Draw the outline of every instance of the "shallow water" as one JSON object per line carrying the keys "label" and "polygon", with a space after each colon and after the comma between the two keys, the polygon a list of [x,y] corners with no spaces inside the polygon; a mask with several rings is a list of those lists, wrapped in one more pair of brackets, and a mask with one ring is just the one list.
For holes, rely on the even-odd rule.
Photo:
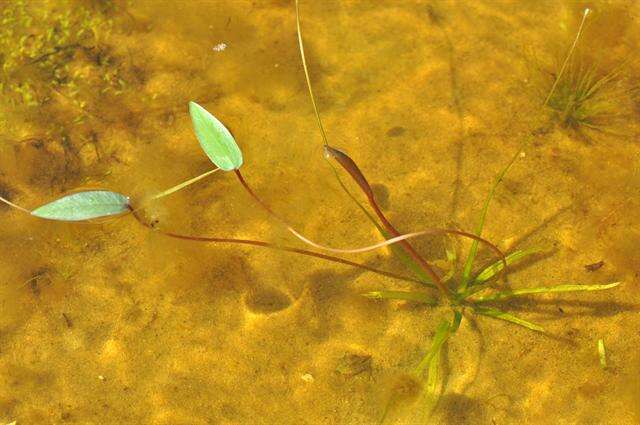
{"label": "shallow water", "polygon": [[[363,298],[361,293],[382,289],[417,289],[416,285],[325,261],[256,247],[177,241],[141,226],[130,216],[83,224],[47,222],[0,205],[0,423],[35,424],[377,423],[504,424],[640,424],[640,288],[639,149],[637,140],[640,105],[632,93],[640,65],[632,55],[640,38],[640,6],[633,2],[525,2],[301,1],[302,24],[310,74],[330,143],[349,153],[370,180],[384,210],[402,232],[447,226],[473,231],[492,181],[518,149],[524,151],[496,192],[483,235],[504,250],[539,247],[546,253],[509,271],[508,285],[513,288],[569,283],[624,282],[609,291],[543,295],[500,303],[501,308],[545,327],[546,334],[467,312],[457,333],[445,344],[441,362],[442,394],[433,412],[427,409],[422,391],[425,381],[412,373],[428,349],[440,319],[451,317],[451,308]],[[341,189],[322,156],[322,143],[307,93],[297,45],[294,3],[287,1],[102,2],[16,1],[1,3],[2,102],[0,156],[0,195],[31,209],[75,189],[100,187],[129,194],[134,203],[213,168],[194,137],[186,105],[192,99],[209,109],[232,130],[244,154],[243,175],[267,203],[310,238],[331,246],[356,247],[380,241],[378,232]],[[149,205],[144,218],[159,229],[186,234],[255,239],[304,248],[246,195],[231,173],[220,173]],[[575,36],[585,7],[593,8],[575,55],[608,71],[622,63],[622,94],[610,107],[619,116],[597,130],[562,126],[555,111],[541,105]],[[411,272],[387,249],[347,258],[407,276]],[[445,268],[443,238],[426,237],[411,242],[428,259]],[[605,341],[608,366],[600,368],[597,346],[600,337]],[[469,245],[463,239],[456,245],[461,258]],[[584,267],[601,260],[604,266],[592,272]],[[480,250],[480,261],[489,262],[490,252]]]}

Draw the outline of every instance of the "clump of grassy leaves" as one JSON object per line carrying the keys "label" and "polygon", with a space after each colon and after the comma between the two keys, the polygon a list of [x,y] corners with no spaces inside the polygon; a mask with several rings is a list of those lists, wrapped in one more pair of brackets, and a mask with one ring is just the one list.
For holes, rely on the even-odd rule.
{"label": "clump of grassy leaves", "polygon": [[554,72],[549,74],[553,79],[543,104],[552,110],[557,121],[564,126],[573,130],[582,135],[587,137],[586,130],[602,132],[621,135],[617,128],[631,115],[633,99],[638,89],[637,85],[629,83],[628,79],[624,78],[623,71],[627,63],[616,66],[607,71],[588,55],[577,55],[577,47],[591,9],[587,8],[584,12],[583,17],[575,38],[561,66]]}
{"label": "clump of grassy leaves", "polygon": [[567,66],[567,70],[560,78],[547,102],[547,106],[553,111],[555,117],[560,124],[577,132],[596,131],[604,133],[615,134],[619,133],[618,129],[631,114],[631,101],[637,93],[638,88],[631,86],[622,73],[624,66],[619,66],[612,70],[607,72],[585,58],[574,60]]}
{"label": "clump of grassy leaves", "polygon": [[[439,322],[430,347],[413,372],[419,380],[424,380],[424,389],[429,412],[435,407],[442,389],[440,363],[441,353],[449,339],[456,333],[463,319],[463,311],[507,322],[538,332],[545,332],[543,327],[506,311],[495,304],[510,298],[549,293],[605,290],[617,286],[620,282],[587,285],[571,284],[515,289],[507,289],[488,292],[490,283],[496,280],[505,272],[504,268],[520,262],[539,252],[535,249],[515,250],[501,260],[477,269],[475,265],[479,241],[474,239],[460,272],[455,271],[457,256],[454,249],[446,249],[447,259],[453,268],[439,282],[435,282],[418,262],[399,244],[388,245],[391,250],[425,287],[439,289],[443,299],[438,300],[425,291],[412,291],[389,289],[382,289],[361,294],[367,298],[409,301],[433,306],[441,302],[446,302],[453,312],[452,318],[444,318]],[[309,94],[326,151],[330,148],[314,96],[307,67],[302,38],[298,0],[296,0],[296,21],[300,54]],[[585,9],[580,29],[565,61],[545,101],[545,105],[557,105],[565,92],[563,77],[590,10]],[[381,222],[354,196],[343,182],[337,169],[328,161],[341,188],[365,215],[386,240],[393,236],[389,230],[389,223],[385,226],[383,213],[377,214]],[[521,155],[519,151],[497,176],[484,202],[474,235],[481,238],[490,203],[496,190],[510,168]],[[370,200],[369,204],[375,211],[377,207],[364,176],[352,159],[347,157],[351,164],[347,166],[340,163]],[[610,81],[613,76],[596,79],[590,74],[579,83],[585,86],[581,99],[582,104]],[[388,412],[387,407],[383,417],[383,422]],[[573,71],[566,74],[571,78]],[[576,112],[571,112],[571,116],[576,116]]]}
{"label": "clump of grassy leaves", "polygon": [[[473,241],[465,260],[461,271],[457,272],[453,267],[457,263],[454,249],[446,248],[447,260],[452,264],[452,269],[443,279],[453,294],[448,303],[453,313],[452,319],[443,318],[438,325],[430,347],[413,372],[420,380],[424,380],[424,388],[429,410],[436,406],[442,389],[441,382],[440,357],[447,341],[455,334],[463,319],[463,312],[483,316],[517,325],[536,332],[546,332],[542,326],[508,312],[498,304],[508,299],[539,294],[604,290],[616,287],[621,282],[615,282],[604,284],[566,284],[515,289],[491,290],[488,284],[497,280],[504,268],[504,262],[498,261],[481,267],[476,271],[475,261],[478,250],[478,241]],[[380,290],[362,294],[370,298],[411,301],[435,306],[439,301],[431,297],[425,291],[408,291]],[[519,155],[518,153],[498,175],[492,186],[481,211],[475,234],[480,236],[483,230],[490,202],[498,186]],[[514,265],[540,252],[536,249],[517,249],[506,256],[506,262],[508,266]],[[422,274],[418,274],[419,278],[428,286],[432,285]],[[411,258],[403,256],[403,262],[413,262]],[[409,268],[415,271],[417,265]],[[398,249],[394,253],[402,253]]]}

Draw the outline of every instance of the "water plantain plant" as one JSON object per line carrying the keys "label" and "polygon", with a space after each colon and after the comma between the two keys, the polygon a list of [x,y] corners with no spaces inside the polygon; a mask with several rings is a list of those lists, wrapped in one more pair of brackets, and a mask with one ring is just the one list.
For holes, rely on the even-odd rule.
{"label": "water plantain plant", "polygon": [[[475,233],[469,233],[456,229],[427,229],[422,231],[402,234],[392,225],[380,208],[367,179],[353,160],[343,152],[326,144],[325,149],[327,158],[333,159],[355,182],[365,195],[378,220],[347,189],[335,168],[336,176],[343,187],[386,239],[382,242],[359,248],[332,248],[313,242],[295,230],[258,197],[245,180],[239,169],[243,163],[243,156],[232,135],[220,121],[195,102],[190,102],[190,110],[195,132],[203,150],[217,167],[149,198],[136,207],[128,196],[107,190],[90,190],[71,193],[32,210],[27,209],[1,197],[1,201],[16,209],[42,219],[73,222],[93,220],[112,216],[130,214],[142,225],[170,237],[201,242],[232,243],[263,247],[317,258],[365,270],[392,278],[415,283],[418,289],[414,291],[383,289],[362,294],[369,298],[410,301],[431,305],[444,302],[451,307],[453,319],[442,319],[438,326],[430,348],[415,369],[415,375],[426,376],[425,390],[433,404],[437,400],[440,354],[447,341],[456,331],[460,325],[465,311],[509,322],[535,331],[544,332],[542,327],[498,308],[494,304],[510,298],[543,293],[589,291],[608,289],[617,286],[619,282],[595,285],[582,285],[572,284],[488,292],[488,283],[494,281],[511,266],[538,251],[532,250],[517,250],[506,256],[493,244],[481,237],[490,202],[497,187],[519,154],[499,174],[483,206]],[[389,246],[415,274],[413,278],[319,252],[256,240],[186,235],[158,229],[145,221],[139,212],[147,203],[173,193],[212,174],[219,170],[233,172],[242,186],[254,200],[300,240],[320,250],[342,253],[363,252]],[[410,244],[408,240],[425,234],[440,234],[459,235],[473,240],[461,274],[450,273],[442,277]],[[474,274],[474,264],[480,242],[495,252],[500,259]],[[440,297],[433,297],[435,288],[439,291]],[[447,256],[452,259],[450,250]]]}
{"label": "water plantain plant", "polygon": [[[425,290],[413,291],[386,289],[368,292],[362,295],[369,298],[407,301],[431,305],[444,303],[451,308],[453,318],[441,319],[436,329],[430,348],[415,368],[414,373],[419,380],[424,380],[424,395],[427,401],[425,408],[431,411],[438,401],[441,389],[440,383],[440,354],[449,338],[456,333],[466,312],[508,322],[539,332],[545,332],[543,327],[508,312],[496,305],[502,301],[517,297],[548,293],[591,291],[604,290],[616,287],[621,282],[613,282],[605,284],[565,284],[550,286],[516,289],[492,290],[488,284],[501,276],[506,276],[507,267],[517,263],[539,252],[535,249],[516,250],[494,263],[487,265],[474,274],[476,257],[478,250],[478,240],[473,240],[462,269],[458,274],[453,268],[442,278],[416,251],[408,241],[389,247],[414,274],[424,286],[437,289],[441,297],[436,298]],[[325,156],[328,160],[333,159],[354,181],[365,197],[373,215],[348,189],[341,179],[337,169],[331,165],[340,186],[385,238],[399,234],[398,230],[391,224],[382,211],[366,178],[353,159],[343,152],[329,145],[315,99],[307,66],[301,30],[299,4],[296,0],[296,20],[299,49],[309,94],[324,146]],[[475,236],[481,237],[490,203],[497,188],[507,172],[522,153],[517,152],[495,180],[481,210]],[[447,257],[451,264],[455,264],[455,251],[447,250]],[[555,83],[545,103],[551,99],[556,88]],[[588,8],[584,15],[580,31],[589,12]],[[487,245],[501,254],[494,244]],[[382,419],[386,418],[390,401]]]}
{"label": "water plantain plant", "polygon": [[[496,246],[481,236],[491,199],[500,182],[519,155],[515,155],[512,160],[498,175],[484,203],[477,228],[472,233],[450,228],[431,228],[404,234],[395,227],[383,212],[367,179],[354,160],[344,152],[329,145],[312,91],[302,40],[298,6],[296,1],[298,38],[304,71],[315,114],[323,139],[325,158],[332,168],[336,178],[342,188],[378,230],[384,240],[363,247],[339,248],[326,246],[304,236],[267,205],[250,186],[240,170],[244,163],[243,155],[233,136],[220,120],[195,102],[190,102],[189,109],[195,133],[202,149],[214,164],[215,168],[146,199],[134,202],[126,195],[107,190],[86,190],[68,194],[32,210],[22,207],[5,198],[0,200],[16,209],[40,219],[75,222],[92,220],[121,215],[128,215],[147,228],[173,238],[209,243],[233,243],[267,248],[316,258],[364,270],[391,278],[414,283],[417,290],[411,291],[384,288],[363,294],[368,297],[386,300],[402,300],[427,304],[443,303],[450,307],[453,316],[440,321],[430,347],[423,358],[415,367],[415,374],[424,380],[425,393],[433,406],[439,393],[440,356],[448,341],[462,323],[463,313],[467,312],[505,321],[536,331],[544,332],[541,326],[507,312],[496,304],[510,298],[545,293],[603,290],[617,286],[618,282],[601,285],[581,285],[571,284],[519,289],[489,291],[489,283],[505,275],[508,267],[532,255],[535,250],[517,250],[505,256]],[[141,212],[150,202],[172,194],[219,171],[231,173],[251,198],[294,236],[315,250],[280,245],[258,240],[182,234],[164,230],[145,221]],[[444,276],[411,245],[410,239],[427,235],[459,236],[471,239],[471,246],[460,273],[450,272]],[[325,252],[344,254],[371,251],[388,245],[416,277],[411,277],[358,263]],[[477,252],[481,243],[494,252],[498,260],[474,273]],[[359,201],[357,196],[349,191],[341,178],[345,173],[353,180],[364,196],[367,206]],[[448,251],[448,257],[452,259],[454,251]]]}

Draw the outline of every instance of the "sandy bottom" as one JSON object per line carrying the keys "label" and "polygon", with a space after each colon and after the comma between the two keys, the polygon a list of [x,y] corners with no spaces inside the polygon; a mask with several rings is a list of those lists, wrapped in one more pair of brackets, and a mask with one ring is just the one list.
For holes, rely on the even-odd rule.
{"label": "sandy bottom", "polygon": [[[630,2],[489,2],[303,1],[301,7],[308,63],[330,143],[348,152],[367,175],[391,220],[404,232],[445,225],[472,231],[493,178],[520,148],[524,152],[498,190],[483,234],[503,249],[540,247],[546,254],[511,271],[508,284],[513,288],[568,283],[624,282],[614,290],[576,294],[550,294],[503,303],[501,308],[546,327],[543,335],[509,323],[467,313],[457,334],[444,346],[442,398],[429,420],[443,424],[640,424],[640,229],[639,104],[628,92],[614,106],[624,118],[605,132],[565,128],[543,103],[560,61],[574,39],[585,5],[594,9],[580,43],[606,70],[624,62],[640,41],[640,5]],[[361,293],[379,289],[416,289],[415,285],[325,261],[256,247],[177,241],[145,228],[128,216],[89,224],[48,223],[0,206],[0,423],[35,424],[367,424],[380,422],[405,424],[426,423],[427,415],[413,371],[429,346],[438,322],[452,315],[446,305],[433,307],[363,298]],[[210,1],[182,2],[71,2],[3,3],[0,43],[4,67],[0,135],[0,195],[31,209],[76,188],[101,187],[129,194],[135,202],[212,168],[192,133],[186,102],[196,100],[229,125],[245,155],[243,173],[263,199],[310,238],[335,247],[363,246],[380,240],[378,233],[339,187],[322,156],[322,143],[309,102],[297,46],[292,1]],[[219,174],[148,206],[145,217],[158,228],[186,234],[255,239],[302,247],[256,206],[229,172]],[[385,249],[348,259],[399,273],[411,273]],[[425,257],[436,262],[445,256],[441,237],[426,237],[413,243]],[[600,368],[596,341],[606,341],[608,368]],[[622,73],[638,82],[639,62],[631,58]],[[584,266],[602,261],[604,266],[590,272]],[[460,256],[469,244],[459,241]]]}

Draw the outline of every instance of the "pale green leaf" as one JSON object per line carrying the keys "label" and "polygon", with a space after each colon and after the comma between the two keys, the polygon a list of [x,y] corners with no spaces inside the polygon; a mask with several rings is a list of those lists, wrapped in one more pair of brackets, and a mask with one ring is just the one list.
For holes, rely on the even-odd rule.
{"label": "pale green leaf", "polygon": [[416,373],[421,374],[427,366],[429,366],[434,356],[438,355],[442,346],[449,336],[450,334],[451,324],[444,318],[440,323],[437,328],[430,348],[419,364],[416,368]]}
{"label": "pale green leaf", "polygon": [[70,221],[79,221],[115,215],[123,213],[129,210],[129,198],[121,194],[113,192],[101,190],[94,191],[86,191],[75,193],[65,196],[31,211],[31,215],[41,218],[53,220]]}
{"label": "pale green leaf", "polygon": [[603,339],[599,339],[598,342],[598,349],[600,364],[604,370],[607,366],[606,351]]}
{"label": "pale green leaf", "polygon": [[485,302],[502,300],[514,297],[532,294],[548,293],[567,292],[590,291],[606,290],[617,286],[622,282],[614,282],[607,284],[601,284],[583,285],[569,284],[546,287],[527,288],[501,291],[488,295],[479,297],[473,299],[473,302]]}
{"label": "pale green leaf", "polygon": [[[475,285],[483,283],[491,279],[503,270],[505,264],[501,261],[497,261],[481,271],[473,281],[472,285]],[[541,252],[539,249],[527,249],[525,250],[517,250],[505,257],[508,267],[518,262],[531,255]]]}
{"label": "pale green leaf", "polygon": [[225,171],[229,171],[239,169],[243,162],[242,154],[234,138],[228,129],[216,118],[201,106],[193,101],[189,103],[189,109],[195,133],[198,140],[203,150],[214,164],[221,169]]}
{"label": "pale green leaf", "polygon": [[509,313],[507,313],[497,309],[484,307],[478,307],[473,310],[479,314],[498,319],[510,322],[538,332],[544,332],[544,328],[538,325],[520,318]]}

